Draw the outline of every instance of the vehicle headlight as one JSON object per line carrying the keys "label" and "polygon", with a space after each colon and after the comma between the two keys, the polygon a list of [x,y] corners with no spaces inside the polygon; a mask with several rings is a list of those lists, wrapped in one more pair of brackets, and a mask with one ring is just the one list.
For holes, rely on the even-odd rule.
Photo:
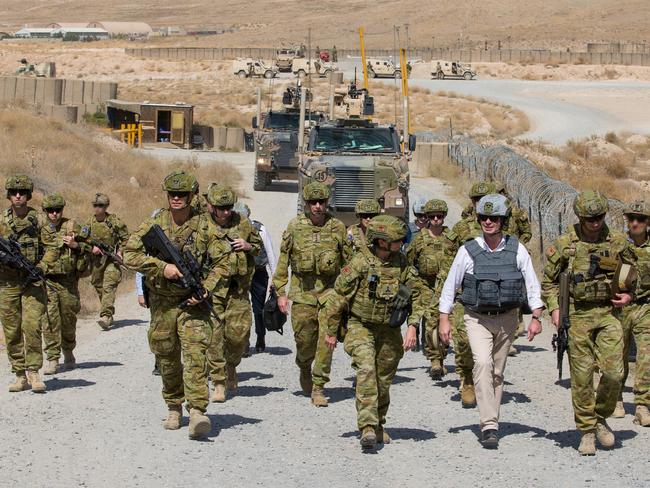
{"label": "vehicle headlight", "polygon": [[395,201],[395,205],[398,206],[403,206],[404,204],[404,202],[402,198],[397,198]]}
{"label": "vehicle headlight", "polygon": [[261,165],[265,164],[265,158],[261,157],[257,159],[257,163]]}

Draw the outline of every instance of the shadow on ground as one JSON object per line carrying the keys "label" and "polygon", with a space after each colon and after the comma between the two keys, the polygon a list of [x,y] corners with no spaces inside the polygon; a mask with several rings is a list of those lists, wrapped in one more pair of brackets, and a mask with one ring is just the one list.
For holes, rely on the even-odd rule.
{"label": "shadow on ground", "polygon": [[238,372],[237,375],[238,381],[241,382],[247,381],[252,379],[259,380],[263,380],[273,378],[274,375],[269,373],[264,373],[253,371],[247,371],[243,372]]}
{"label": "shadow on ground", "polygon": [[123,366],[123,363],[110,361],[96,361],[94,362],[89,362],[77,363],[77,369],[92,369],[104,367]]}
{"label": "shadow on ground", "polygon": [[56,391],[64,389],[81,388],[91,386],[97,384],[94,382],[82,379],[60,379],[55,377],[46,381],[47,391]]}
{"label": "shadow on ground", "polygon": [[236,391],[236,396],[247,397],[258,397],[265,396],[271,393],[283,391],[286,389],[279,387],[255,386],[239,386]]}

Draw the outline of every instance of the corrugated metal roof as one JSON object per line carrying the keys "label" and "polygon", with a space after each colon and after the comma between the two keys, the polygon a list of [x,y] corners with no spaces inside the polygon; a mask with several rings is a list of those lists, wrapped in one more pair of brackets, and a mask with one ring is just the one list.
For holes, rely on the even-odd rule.
{"label": "corrugated metal roof", "polygon": [[123,22],[101,21],[93,21],[88,24],[89,27],[97,27],[102,28],[112,34],[148,34],[154,31],[149,24],[142,22]]}

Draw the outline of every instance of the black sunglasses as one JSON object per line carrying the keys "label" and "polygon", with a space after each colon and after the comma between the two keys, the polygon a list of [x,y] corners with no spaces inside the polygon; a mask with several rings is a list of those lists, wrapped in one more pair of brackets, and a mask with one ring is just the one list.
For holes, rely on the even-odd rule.
{"label": "black sunglasses", "polygon": [[484,222],[489,220],[492,222],[497,222],[501,220],[503,218],[500,216],[480,215],[478,215],[478,219],[480,222]]}
{"label": "black sunglasses", "polygon": [[227,205],[225,206],[217,206],[215,207],[219,210],[225,211],[223,210],[231,210],[235,207],[232,205]]}
{"label": "black sunglasses", "polygon": [[9,189],[8,192],[10,195],[15,196],[15,195],[22,196],[29,195],[30,193],[28,190],[24,189]]}
{"label": "black sunglasses", "polygon": [[103,204],[93,204],[93,207],[96,208],[106,208],[107,206]]}
{"label": "black sunglasses", "polygon": [[48,208],[44,210],[48,213],[61,213],[63,210],[63,208],[56,207],[58,208]]}
{"label": "black sunglasses", "polygon": [[584,220],[588,222],[597,222],[602,220],[605,218],[605,214],[603,214],[599,215],[590,217],[584,217]]}
{"label": "black sunglasses", "polygon": [[359,218],[362,219],[370,219],[377,215],[375,214],[359,214]]}
{"label": "black sunglasses", "polygon": [[178,198],[188,197],[190,194],[190,192],[183,192],[173,191],[169,191],[168,194],[171,198],[175,198],[180,197]]}
{"label": "black sunglasses", "polygon": [[312,200],[309,200],[308,203],[313,205],[314,204],[318,203],[319,204],[324,205],[327,200],[328,199],[316,199]]}
{"label": "black sunglasses", "polygon": [[641,215],[628,215],[627,217],[629,222],[636,221],[642,223],[648,222],[647,221],[647,216]]}
{"label": "black sunglasses", "polygon": [[431,219],[437,219],[441,220],[445,218],[446,216],[446,214],[428,214],[428,217]]}

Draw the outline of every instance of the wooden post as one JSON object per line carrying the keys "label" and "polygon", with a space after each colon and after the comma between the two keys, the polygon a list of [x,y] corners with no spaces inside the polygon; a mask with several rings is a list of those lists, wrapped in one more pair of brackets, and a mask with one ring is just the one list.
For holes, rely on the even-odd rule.
{"label": "wooden post", "polygon": [[540,255],[540,260],[543,265],[544,250],[543,229],[542,214],[541,207],[538,202],[538,213],[539,233]]}

